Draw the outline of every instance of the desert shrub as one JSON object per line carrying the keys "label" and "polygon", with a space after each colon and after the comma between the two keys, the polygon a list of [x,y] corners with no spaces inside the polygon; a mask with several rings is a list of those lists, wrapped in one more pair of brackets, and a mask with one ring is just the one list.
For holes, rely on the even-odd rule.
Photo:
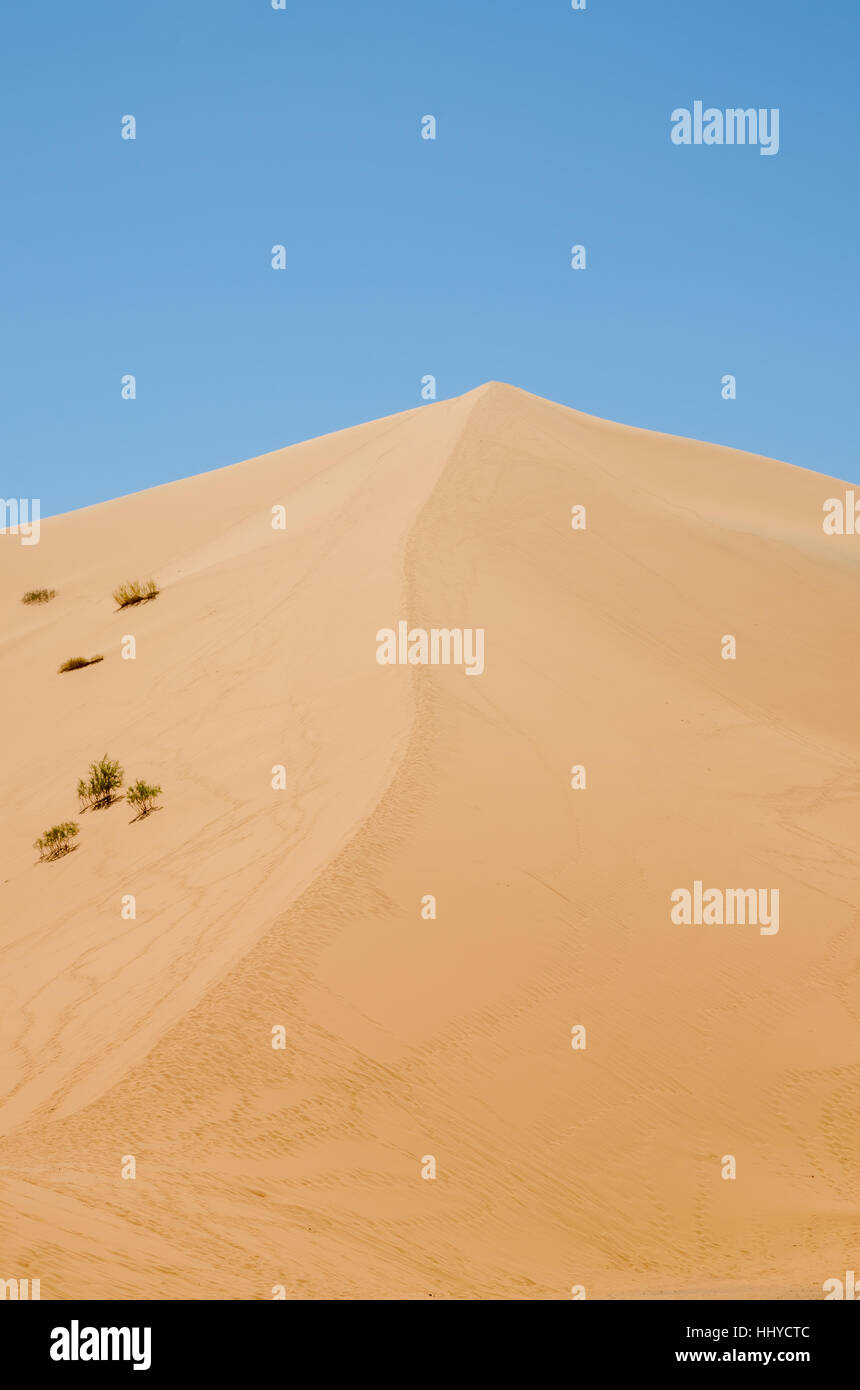
{"label": "desert shrub", "polygon": [[41,837],[34,842],[34,847],[40,851],[40,860],[46,860],[56,859],[69,852],[72,847],[70,842],[79,832],[79,826],[74,822],[65,822],[52,827]]}
{"label": "desert shrub", "polygon": [[144,816],[152,810],[156,799],[161,793],[161,787],[148,784],[140,779],[128,788],[126,795],[127,800],[132,807],[138,810],[140,817]]}
{"label": "desert shrub", "polygon": [[77,657],[69,659],[62,664],[58,669],[58,673],[62,673],[83,668],[91,664],[95,664],[104,660],[103,655],[99,654],[89,658]]}
{"label": "desert shrub", "polygon": [[118,762],[112,761],[106,755],[98,762],[90,765],[89,777],[78,782],[77,793],[83,810],[88,806],[93,808],[111,805],[115,792],[122,786],[124,774]]}
{"label": "desert shrub", "polygon": [[48,602],[56,596],[56,590],[39,589],[30,591],[23,595],[21,601],[25,604],[39,604]]}
{"label": "desert shrub", "polygon": [[143,602],[152,600],[160,593],[155,581],[151,579],[142,583],[137,580],[125,582],[113,591],[113,598],[120,609]]}

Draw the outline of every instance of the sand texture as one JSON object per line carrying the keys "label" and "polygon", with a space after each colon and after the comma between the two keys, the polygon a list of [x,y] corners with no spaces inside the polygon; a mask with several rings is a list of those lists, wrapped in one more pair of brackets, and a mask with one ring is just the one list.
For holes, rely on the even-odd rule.
{"label": "sand texture", "polygon": [[[42,1298],[268,1299],[282,1285],[288,1298],[562,1298],[671,1297],[813,1298],[860,1259],[858,960],[860,889],[860,537],[824,535],[821,505],[846,484],[769,459],[609,423],[493,382],[473,392],[176,483],[44,521],[38,546],[0,536],[3,786],[0,844],[0,1277],[40,1278]],[[484,629],[485,668],[379,665],[375,633],[404,619],[414,628]],[[694,884],[779,889],[780,926],[673,924],[670,893]],[[76,782],[102,753],[164,788],[157,811],[136,822],[126,802],[78,814]],[[34,838],[67,818],[81,826],[73,852],[40,864]],[[162,590],[155,601],[118,612],[110,594],[121,580],[153,576]],[[27,608],[20,595],[42,585],[59,591],[51,603]],[[59,676],[63,659],[97,652],[105,661]],[[587,507],[587,529],[571,528],[573,505]],[[736,637],[737,660],[721,658],[723,636]],[[571,788],[572,766],[586,768],[586,788]]]}

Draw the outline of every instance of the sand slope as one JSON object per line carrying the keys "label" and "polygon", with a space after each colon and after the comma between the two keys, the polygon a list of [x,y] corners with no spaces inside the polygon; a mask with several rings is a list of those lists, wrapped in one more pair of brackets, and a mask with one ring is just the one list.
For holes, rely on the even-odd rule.
{"label": "sand slope", "polygon": [[[270,1298],[277,1284],[291,1297],[569,1297],[572,1284],[594,1297],[813,1297],[860,1258],[858,967],[860,732],[857,718],[860,538],[824,536],[821,504],[845,485],[768,459],[610,424],[494,383],[463,396],[43,523],[38,547],[0,536],[4,804],[0,852],[2,1095],[0,1102],[0,1277],[41,1278],[42,1297]],[[125,804],[83,815],[77,850],[54,864],[37,864],[31,842],[51,823],[77,815],[76,779],[104,752],[164,787],[160,810],[135,825]],[[484,627],[486,671],[378,666],[375,632],[402,619],[414,626]],[[669,894],[693,883],[780,889],[780,930],[671,924]],[[163,591],[154,603],[118,614],[110,593],[121,579],[154,575]],[[23,590],[47,585],[60,595],[41,609],[20,605]],[[62,659],[97,652],[104,663],[59,677]],[[586,765],[588,790],[570,789],[571,765]],[[722,635],[737,637],[738,660],[720,659]],[[587,531],[570,529],[574,503],[587,506]],[[422,895],[437,895],[437,920],[421,919]],[[569,1046],[574,1024],[587,1027],[586,1051]],[[736,1156],[737,1180],[720,1178],[724,1154]],[[286,530],[271,529],[272,506],[286,507]],[[423,1156],[436,1157],[436,1181],[421,1179]],[[286,767],[286,790],[271,789],[274,765]],[[136,660],[119,656],[126,635],[137,639]],[[136,920],[120,916],[126,894],[136,896]],[[120,1177],[132,1153],[138,1177]]]}

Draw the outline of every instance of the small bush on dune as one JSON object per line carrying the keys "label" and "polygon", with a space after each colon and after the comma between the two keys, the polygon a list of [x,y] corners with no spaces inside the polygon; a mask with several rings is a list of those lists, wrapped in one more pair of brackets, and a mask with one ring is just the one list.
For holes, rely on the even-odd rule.
{"label": "small bush on dune", "polygon": [[71,841],[79,832],[79,826],[74,822],[65,822],[52,827],[41,837],[34,842],[34,847],[40,851],[40,860],[46,860],[56,859],[69,852],[72,848]]}
{"label": "small bush on dune", "polygon": [[160,591],[154,580],[150,579],[142,583],[137,580],[126,582],[113,591],[113,598],[120,609],[143,602],[147,602],[157,597]]}
{"label": "small bush on dune", "polygon": [[82,811],[88,808],[96,808],[110,805],[115,800],[115,794],[123,784],[124,773],[118,762],[112,761],[105,755],[99,762],[91,764],[88,778],[79,780],[77,791]]}
{"label": "small bush on dune", "polygon": [[155,801],[162,791],[161,787],[148,784],[140,779],[127,790],[126,797],[129,804],[138,811],[141,818],[146,815],[153,809]]}
{"label": "small bush on dune", "polygon": [[83,668],[104,660],[103,655],[99,654],[88,658],[78,657],[72,658],[64,662],[58,669],[58,673],[62,673]]}
{"label": "small bush on dune", "polygon": [[[76,790],[82,814],[85,810],[111,805],[123,783],[124,773],[118,762],[105,756],[90,765],[88,777],[79,779]],[[71,851],[74,847],[71,842],[80,833],[77,822],[70,821],[53,826],[34,842],[34,848],[39,850],[40,860],[54,860]],[[162,791],[161,787],[139,779],[127,789],[126,798],[130,806],[138,812],[136,819],[142,818],[155,810],[155,803]]]}
{"label": "small bush on dune", "polygon": [[29,591],[23,595],[21,601],[25,604],[38,604],[45,603],[56,597],[56,590],[39,589],[37,590]]}

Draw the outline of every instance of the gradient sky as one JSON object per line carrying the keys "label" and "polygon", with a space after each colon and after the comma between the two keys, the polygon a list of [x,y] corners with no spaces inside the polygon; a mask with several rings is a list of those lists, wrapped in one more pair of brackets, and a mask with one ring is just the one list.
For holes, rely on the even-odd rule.
{"label": "gradient sky", "polygon": [[[213,468],[419,404],[421,376],[435,374],[441,399],[497,378],[605,418],[751,450],[860,481],[854,405],[858,379],[857,175],[860,8],[855,0],[590,0],[580,13],[566,0],[292,0],[279,12],[266,0],[86,0],[80,4],[4,0],[0,22],[3,214],[0,223],[0,495],[40,498],[43,516]],[[701,98],[706,105],[780,108],[780,154],[764,158],[756,148],[676,148],[669,139],[671,111]],[[587,245],[588,270],[570,270],[571,244]],[[738,400],[721,400],[722,374],[738,377]],[[137,400],[120,399],[122,374],[137,376]],[[288,270],[271,270],[273,244],[287,246]],[[425,113],[439,121],[435,143],[419,138]],[[119,138],[123,115],[137,118],[136,142]]]}

